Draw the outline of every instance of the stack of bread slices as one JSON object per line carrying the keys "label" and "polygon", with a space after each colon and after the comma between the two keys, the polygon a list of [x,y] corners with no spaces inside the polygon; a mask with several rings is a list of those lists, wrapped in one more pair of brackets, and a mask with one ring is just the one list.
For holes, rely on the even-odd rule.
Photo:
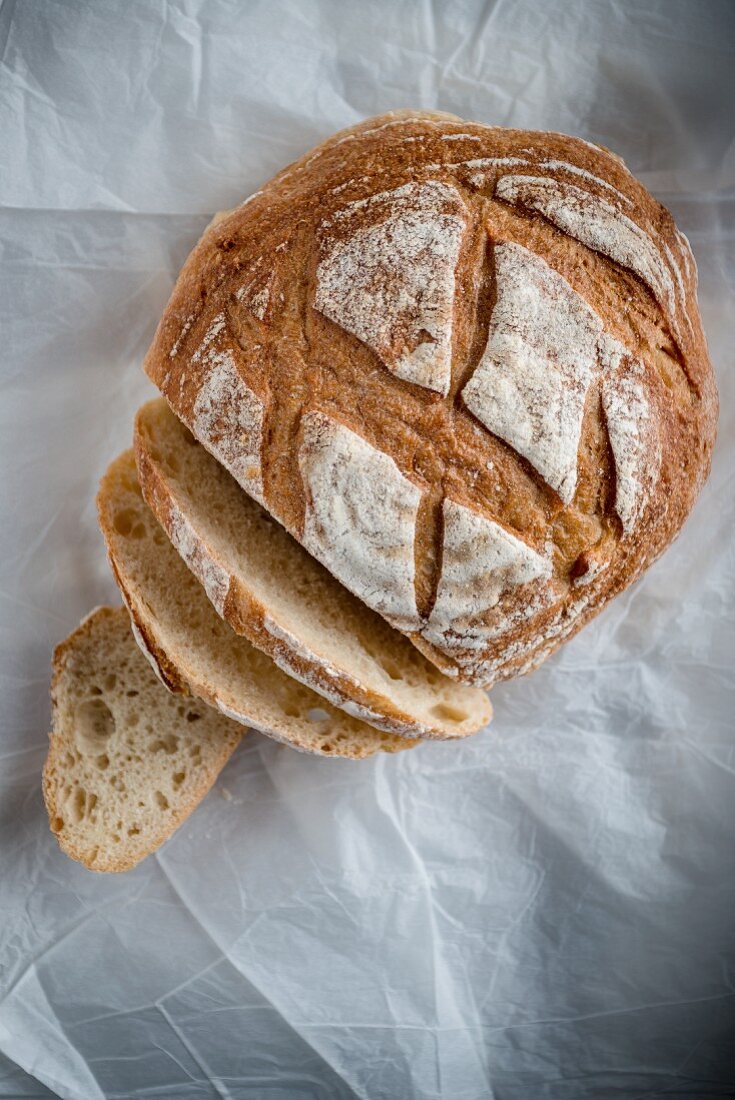
{"label": "stack of bread slices", "polygon": [[667,213],[608,150],[564,135],[505,130],[427,112],[396,112],[335,135],[230,214],[216,217],[185,264],[146,360],[144,369],[163,395],[138,410],[131,449],[112,461],[97,495],[100,525],[124,607],[96,609],[54,653],[53,726],[43,788],[52,828],[65,852],[97,871],[128,869],[163,842],[201,800],[248,729],[303,752],[354,759],[472,735],[490,721],[489,685],[534,668],[643,571],[677,534],[708,472],[718,403],[696,303],[696,270],[688,244]]}
{"label": "stack of bread slices", "polygon": [[411,748],[425,739],[459,739],[484,727],[492,714],[485,691],[450,680],[403,636],[342,586],[249,496],[160,399],[142,406],[135,420],[134,447],[114,460],[104,475],[97,498],[99,522],[125,608],[96,608],[55,652],[52,692],[54,719],[43,787],[52,827],[66,853],[97,870],[125,870],[161,844],[202,799],[249,728],[303,752],[354,759]]}

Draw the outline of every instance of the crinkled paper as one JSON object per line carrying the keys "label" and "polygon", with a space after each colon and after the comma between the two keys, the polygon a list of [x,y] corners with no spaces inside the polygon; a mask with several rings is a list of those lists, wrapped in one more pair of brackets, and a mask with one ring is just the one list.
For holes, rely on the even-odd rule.
{"label": "crinkled paper", "polygon": [[[0,331],[0,653],[2,685],[0,736],[0,1093],[3,1097],[124,1098],[425,1098],[521,1100],[733,1096],[733,946],[735,919],[735,387],[733,289],[735,278],[735,6],[727,0],[515,0],[438,2],[154,0],[5,0],[0,7]],[[304,757],[254,734],[248,736],[209,797],[164,849],[125,876],[96,876],[63,856],[49,832],[39,787],[49,722],[50,649],[96,604],[118,600],[95,523],[94,493],[105,464],[130,441],[133,411],[152,391],[139,366],[181,263],[212,213],[236,203],[316,142],[372,113],[414,104],[501,125],[570,131],[617,151],[680,221],[699,263],[701,305],[723,403],[713,474],[679,540],[639,583],[533,676],[494,690],[495,723],[465,744],[437,744],[360,763]]]}

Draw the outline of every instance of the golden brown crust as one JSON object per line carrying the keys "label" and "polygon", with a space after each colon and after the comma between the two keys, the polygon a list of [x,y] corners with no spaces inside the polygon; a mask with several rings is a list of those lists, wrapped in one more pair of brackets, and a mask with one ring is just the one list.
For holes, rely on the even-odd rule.
{"label": "golden brown crust", "polygon": [[[332,138],[275,177],[260,193],[210,228],[187,260],[144,365],[175,411],[221,460],[237,434],[251,433],[255,448],[233,473],[317,557],[322,550],[307,532],[307,511],[313,505],[302,467],[309,414],[318,411],[393,459],[404,479],[420,491],[415,524],[415,622],[373,603],[447,673],[483,684],[520,673],[549,654],[638,576],[678,533],[708,473],[717,420],[717,396],[696,301],[696,269],[671,216],[607,150],[564,135],[492,128],[416,111],[375,118]],[[462,395],[485,353],[491,315],[504,289],[497,276],[499,246],[510,244],[537,258],[593,310],[623,366],[616,368],[628,390],[614,394],[598,362],[586,392],[573,497],[568,500],[523,454],[481,423]],[[317,266],[385,219],[385,192],[420,215],[416,187],[436,205],[430,216],[441,229],[445,260],[436,259],[436,275],[452,279],[451,362],[446,395],[398,375],[422,339],[441,346],[440,329],[416,334],[403,316],[388,335],[373,332],[343,287],[317,305]],[[443,503],[447,499],[495,523],[549,562],[549,574],[503,593],[465,644],[461,632],[428,629],[448,555],[442,549]],[[649,459],[651,485],[626,528],[618,499],[622,474],[611,410],[629,414],[633,392],[645,413],[629,415],[642,454]],[[248,417],[234,428],[223,412],[232,401],[228,386],[213,386],[210,371],[228,357],[236,369],[239,406],[247,405]],[[441,287],[431,308],[441,317]],[[363,599],[366,592],[340,576]],[[409,199],[394,197],[408,184]]]}

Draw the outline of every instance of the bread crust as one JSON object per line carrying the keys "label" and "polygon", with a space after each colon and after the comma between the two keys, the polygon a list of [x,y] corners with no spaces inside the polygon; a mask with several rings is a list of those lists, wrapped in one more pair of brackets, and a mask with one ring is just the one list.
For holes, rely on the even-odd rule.
{"label": "bread crust", "polygon": [[[718,412],[716,387],[697,308],[695,260],[669,214],[608,150],[565,135],[488,127],[433,113],[396,111],[335,135],[277,176],[252,198],[208,229],[183,268],[144,366],[179,417],[257,499],[349,588],[403,632],[448,675],[485,686],[533,668],[639,576],[676,536],[708,474]],[[543,557],[549,568],[521,569],[524,553]],[[514,559],[509,536],[529,548]],[[350,456],[362,447],[359,472]]]}

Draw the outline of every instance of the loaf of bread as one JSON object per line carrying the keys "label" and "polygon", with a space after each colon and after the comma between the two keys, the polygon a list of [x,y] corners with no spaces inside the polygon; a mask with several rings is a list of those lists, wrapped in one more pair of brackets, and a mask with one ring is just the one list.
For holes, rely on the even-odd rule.
{"label": "loaf of bread", "polygon": [[461,738],[485,726],[492,715],[489,699],[482,690],[454,682],[442,674],[405,638],[344,588],[268,514],[240,488],[232,477],[194,438],[160,398],[145,405],[136,416],[135,449],[139,480],[145,499],[187,565],[202,584],[214,608],[234,630],[271,657],[277,666],[349,713],[386,732],[426,738]]}
{"label": "loaf of bread", "polygon": [[446,673],[483,686],[534,667],[637,577],[677,534],[707,474],[716,427],[717,396],[697,308],[695,266],[689,246],[669,215],[610,151],[564,135],[489,127],[442,115],[402,111],[365,122],[328,140],[207,231],[182,271],[147,358],[146,370],[180,418],[247,491],[357,597],[406,635]]}
{"label": "loaf of bread", "polygon": [[243,726],[193,699],[171,694],[161,685],[134,640],[126,609],[98,608],[54,651],[52,688],[52,731],[42,785],[51,828],[65,853],[96,871],[126,871],[161,845],[187,817],[207,793],[246,731]]}
{"label": "loaf of bread", "polygon": [[412,747],[417,742],[400,734],[381,731],[340,710],[282,671],[269,657],[237,634],[217,615],[200,584],[181,559],[143,499],[137,479],[134,456],[130,450],[114,460],[102,480],[97,500],[100,525],[107,545],[110,564],[133,623],[136,641],[165,685],[174,692],[193,694],[226,716],[303,752],[360,759],[380,751],[393,752]]}

